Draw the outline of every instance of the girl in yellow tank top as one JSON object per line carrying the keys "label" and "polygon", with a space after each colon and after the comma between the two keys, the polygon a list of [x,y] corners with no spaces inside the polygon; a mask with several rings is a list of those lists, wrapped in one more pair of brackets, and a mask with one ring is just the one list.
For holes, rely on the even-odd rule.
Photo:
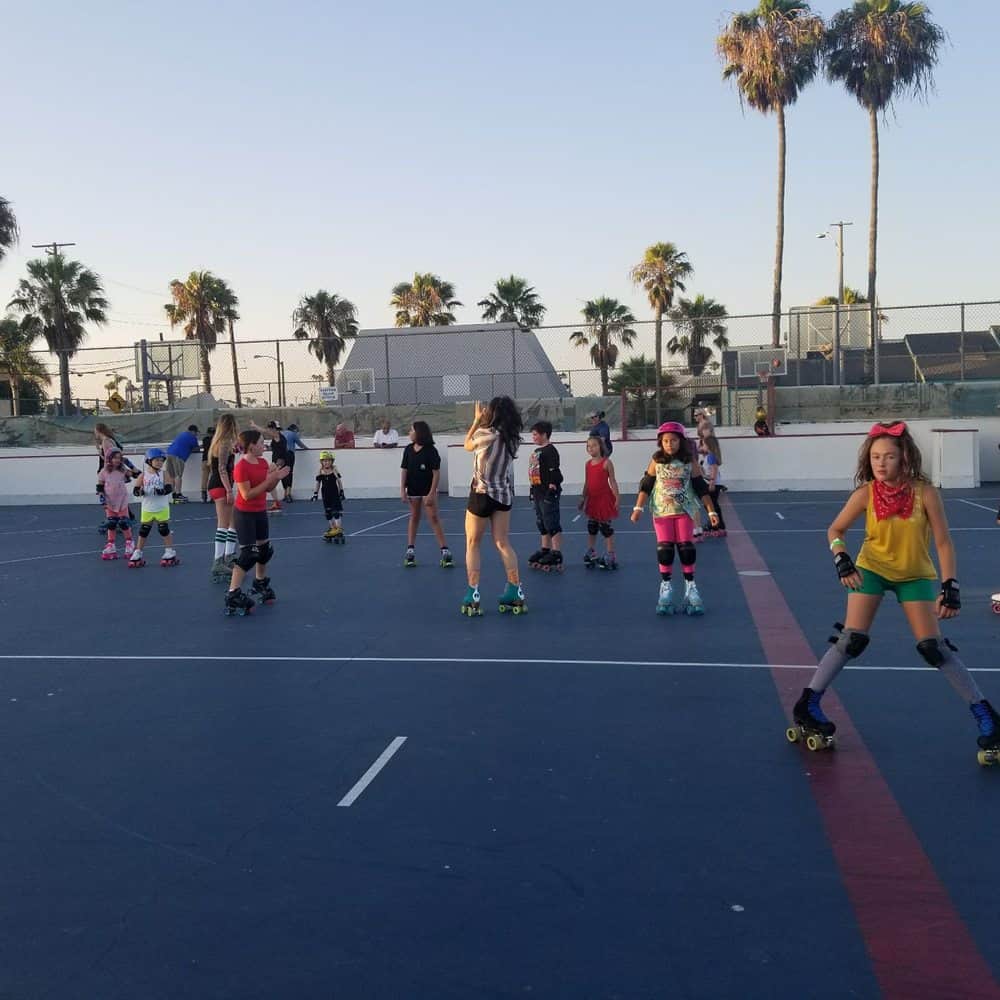
{"label": "girl in yellow tank top", "polygon": [[[794,726],[787,731],[791,740],[805,739],[812,750],[832,746],[836,727],[819,706],[823,694],[848,661],[860,655],[870,642],[869,631],[886,592],[892,592],[901,606],[915,638],[917,652],[932,667],[939,669],[969,705],[979,730],[980,764],[1000,763],[1000,716],[986,699],[952,645],[941,635],[938,620],[956,617],[961,607],[955,554],[940,495],[923,474],[921,454],[904,422],[874,424],[860,450],[854,492],[829,528],[828,539],[840,583],[849,591],[844,626],[835,626],[837,633],[793,710]],[[842,538],[863,513],[865,517],[865,537],[855,565]],[[943,579],[938,593],[937,574],[929,549],[932,535]]]}

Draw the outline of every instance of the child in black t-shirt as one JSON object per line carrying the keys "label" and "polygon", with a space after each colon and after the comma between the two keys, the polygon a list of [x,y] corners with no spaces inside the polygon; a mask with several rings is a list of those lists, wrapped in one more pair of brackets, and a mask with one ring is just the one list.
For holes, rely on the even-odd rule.
{"label": "child in black t-shirt", "polygon": [[426,513],[441,550],[440,566],[449,568],[453,566],[453,555],[448,547],[438,512],[437,498],[441,461],[428,424],[423,421],[414,421],[409,434],[411,443],[404,448],[401,461],[400,490],[401,499],[409,506],[410,510],[404,566],[409,567],[415,566],[415,542],[422,511]]}
{"label": "child in black t-shirt", "polygon": [[561,552],[561,529],[559,503],[563,478],[560,470],[558,450],[550,442],[552,423],[543,420],[535,423],[531,428],[532,438],[537,447],[529,457],[529,468],[528,472],[531,496],[534,504],[537,525],[541,538],[541,548],[528,559],[529,566],[547,571],[562,571],[563,559]]}
{"label": "child in black t-shirt", "polygon": [[315,501],[322,495],[324,514],[328,522],[328,529],[322,537],[332,543],[343,544],[345,539],[341,524],[343,509],[344,492],[340,473],[335,464],[333,452],[325,450],[320,453],[320,470],[316,478],[316,488],[310,500]]}

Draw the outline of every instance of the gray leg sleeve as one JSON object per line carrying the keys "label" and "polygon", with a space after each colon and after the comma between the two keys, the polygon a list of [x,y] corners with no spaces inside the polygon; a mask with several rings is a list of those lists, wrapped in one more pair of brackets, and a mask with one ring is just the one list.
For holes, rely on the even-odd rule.
{"label": "gray leg sleeve", "polygon": [[832,645],[820,660],[815,673],[808,687],[817,692],[825,691],[844,667],[847,661],[860,655],[870,642],[867,633],[859,630],[847,629],[837,623],[834,628],[841,634],[830,638]]}
{"label": "gray leg sleeve", "polygon": [[981,690],[962,660],[956,655],[957,649],[946,639],[931,638],[917,643],[917,649],[921,656],[932,666],[940,670],[954,689],[969,705],[983,700],[984,696]]}

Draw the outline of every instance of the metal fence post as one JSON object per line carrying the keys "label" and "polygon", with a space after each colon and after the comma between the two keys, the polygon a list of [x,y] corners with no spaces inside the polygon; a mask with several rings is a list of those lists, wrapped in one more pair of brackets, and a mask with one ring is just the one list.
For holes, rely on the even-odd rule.
{"label": "metal fence post", "polygon": [[964,302],[959,305],[960,313],[960,379],[964,382],[966,375],[966,344],[965,340],[966,326],[966,317],[965,304]]}
{"label": "metal fence post", "polygon": [[280,349],[280,341],[275,340],[275,357],[277,373],[278,395],[278,407],[282,409],[285,405],[284,391],[282,375],[282,367]]}
{"label": "metal fence post", "polygon": [[870,319],[872,336],[873,352],[873,381],[875,385],[880,385],[880,341],[878,323],[878,312],[876,302],[870,303]]}
{"label": "metal fence post", "polygon": [[515,401],[517,398],[517,367],[516,344],[516,337],[517,331],[515,328],[512,332],[512,395]]}
{"label": "metal fence post", "polygon": [[841,354],[841,334],[840,303],[835,303],[834,308],[834,381],[839,388],[843,384],[842,377]]}
{"label": "metal fence post", "polygon": [[387,387],[386,398],[386,405],[391,404],[391,376],[389,366],[389,348],[388,335],[383,333],[385,363]]}
{"label": "metal fence post", "polygon": [[149,412],[150,405],[149,390],[148,355],[148,342],[144,339],[140,341],[140,370],[142,385],[142,398],[143,412]]}

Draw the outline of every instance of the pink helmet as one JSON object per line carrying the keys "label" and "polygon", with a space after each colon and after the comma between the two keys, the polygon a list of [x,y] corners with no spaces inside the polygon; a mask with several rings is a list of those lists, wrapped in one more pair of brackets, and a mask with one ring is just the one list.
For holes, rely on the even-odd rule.
{"label": "pink helmet", "polygon": [[681,423],[674,421],[669,421],[664,423],[658,428],[657,437],[665,433],[671,433],[676,434],[683,438],[686,436],[686,429]]}

